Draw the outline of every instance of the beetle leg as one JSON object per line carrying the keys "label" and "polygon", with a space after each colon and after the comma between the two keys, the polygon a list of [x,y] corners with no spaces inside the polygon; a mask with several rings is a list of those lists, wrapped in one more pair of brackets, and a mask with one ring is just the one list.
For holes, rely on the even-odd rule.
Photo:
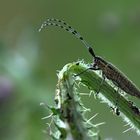
{"label": "beetle leg", "polygon": [[95,65],[93,66],[88,68],[80,73],[75,75],[76,76],[78,76],[89,70],[100,70],[100,68]]}
{"label": "beetle leg", "polygon": [[90,69],[91,68],[87,68],[87,69],[83,71],[78,74],[74,75],[75,77],[80,75],[84,73]]}
{"label": "beetle leg", "polygon": [[100,70],[100,68],[96,67],[91,67],[88,69],[95,70]]}
{"label": "beetle leg", "polygon": [[100,68],[96,65],[98,64],[94,64],[89,68],[92,70],[100,70]]}
{"label": "beetle leg", "polygon": [[[120,96],[120,94],[117,94],[116,99],[116,101],[114,109],[115,114],[118,116],[120,115],[120,111],[118,105],[119,100]],[[120,88],[118,87],[116,91],[117,93],[120,92]]]}
{"label": "beetle leg", "polygon": [[106,77],[105,76],[102,71],[102,77],[103,77],[100,84],[98,89],[96,93],[97,95],[99,93],[103,84],[103,82],[104,82]]}
{"label": "beetle leg", "polygon": [[[116,98],[116,100],[115,107],[116,105],[115,109],[116,107],[115,111],[116,115],[118,115],[119,117],[120,113],[118,105],[119,99],[121,95],[119,93]],[[116,92],[118,92],[116,93],[120,92],[120,88],[118,87]]]}
{"label": "beetle leg", "polygon": [[115,113],[118,117],[120,115],[120,111],[118,107],[114,106],[116,107],[109,107],[112,109],[113,113]]}

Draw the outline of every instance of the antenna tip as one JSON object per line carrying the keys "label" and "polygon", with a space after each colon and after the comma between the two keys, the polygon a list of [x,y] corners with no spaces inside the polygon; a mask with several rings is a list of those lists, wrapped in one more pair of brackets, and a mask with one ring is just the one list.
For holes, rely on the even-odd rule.
{"label": "antenna tip", "polygon": [[41,32],[41,28],[40,29],[39,27],[38,32]]}
{"label": "antenna tip", "polygon": [[43,23],[40,28],[39,27],[38,32],[42,32],[41,31],[44,27]]}

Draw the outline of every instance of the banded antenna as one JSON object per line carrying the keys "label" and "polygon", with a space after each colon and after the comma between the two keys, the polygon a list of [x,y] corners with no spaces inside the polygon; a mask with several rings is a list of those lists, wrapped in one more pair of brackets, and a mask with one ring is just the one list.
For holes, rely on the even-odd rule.
{"label": "banded antenna", "polygon": [[59,19],[52,18],[48,18],[41,26],[39,29],[39,32],[41,32],[43,28],[47,28],[49,26],[55,26],[61,28],[70,33],[71,33],[77,38],[81,41],[88,50],[91,55],[95,58],[96,56],[92,48],[91,46],[90,48],[90,46],[84,39],[80,34],[79,32],[78,32],[71,26],[64,21]]}

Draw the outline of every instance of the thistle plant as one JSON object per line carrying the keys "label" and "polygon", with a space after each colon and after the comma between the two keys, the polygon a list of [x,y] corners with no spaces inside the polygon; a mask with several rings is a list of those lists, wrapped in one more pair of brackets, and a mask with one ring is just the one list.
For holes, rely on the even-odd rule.
{"label": "thistle plant", "polygon": [[[131,129],[133,129],[139,136],[140,132],[140,113],[138,108],[131,102],[126,98],[125,93],[121,94],[123,93],[117,89],[109,80],[104,81],[101,86],[102,77],[99,72],[88,70],[87,70],[89,66],[83,62],[79,61],[79,62],[70,63],[64,66],[62,70],[58,73],[58,81],[56,91],[55,100],[56,106],[54,107],[48,107],[51,111],[51,115],[48,117],[51,117],[51,122],[49,125],[49,131],[52,138],[56,140],[99,140],[101,139],[98,126],[104,123],[94,124],[93,125],[90,121],[94,118],[94,116],[90,119],[88,121],[84,115],[87,110],[82,102],[80,98],[80,94],[77,90],[76,88],[76,84],[79,83],[84,85],[98,98],[104,102],[107,103],[108,106],[113,109],[116,114],[117,115],[121,117],[130,127],[129,129],[125,131],[125,132]],[[98,90],[100,92],[97,94]]]}

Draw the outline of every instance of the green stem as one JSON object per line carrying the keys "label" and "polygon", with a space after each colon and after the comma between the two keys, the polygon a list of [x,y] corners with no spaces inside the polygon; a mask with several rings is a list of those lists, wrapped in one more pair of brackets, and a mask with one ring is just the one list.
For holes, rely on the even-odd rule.
{"label": "green stem", "polygon": [[[53,133],[50,133],[54,140],[90,140],[91,138],[94,140],[100,140],[99,132],[97,126],[92,124],[88,121],[85,118],[83,114],[85,110],[83,110],[84,106],[81,101],[79,97],[80,94],[76,92],[75,85],[75,81],[81,82],[81,83],[85,85],[98,97],[109,105],[109,107],[115,108],[116,107],[115,113],[123,118],[132,129],[136,131],[139,136],[140,134],[140,114],[139,109],[135,106],[123,96],[122,95],[114,86],[109,80],[105,80],[101,85],[102,80],[102,76],[98,73],[96,71],[88,70],[88,66],[82,62],[78,62],[76,63],[72,63],[65,65],[58,75],[58,81],[55,99],[56,103],[56,107],[50,107],[51,111],[53,112],[52,119],[57,130]],[[100,86],[100,90],[98,96],[96,93],[99,89]],[[78,76],[73,76],[76,74]],[[92,136],[88,134],[92,134],[93,138]]]}
{"label": "green stem", "polygon": [[[60,120],[62,121],[65,127],[62,128],[64,128],[62,132],[62,129],[60,129],[61,125],[59,124],[57,124],[59,130],[61,134],[61,139],[69,140],[90,140],[91,138],[88,133],[89,131],[87,127],[86,121],[84,121],[85,119],[82,114],[82,107],[83,107],[77,93],[76,92],[74,84],[74,79],[69,70],[69,67],[66,66],[59,72],[58,77],[58,81],[55,100],[57,105],[57,110],[58,108],[59,112],[57,115],[59,115]],[[99,138],[97,130],[94,127],[95,131],[94,133],[93,131],[94,139],[95,140],[99,140]]]}
{"label": "green stem", "polygon": [[[136,131],[139,136],[140,134],[140,113],[138,108],[132,104],[133,103],[129,101],[124,97],[113,87],[111,82],[107,80],[105,81],[104,81],[101,87],[100,92],[98,95],[98,97],[105,101],[108,105],[112,107],[117,105],[118,108],[121,113],[120,116],[129,124],[132,129]],[[96,93],[99,89],[100,83],[101,85],[102,78],[97,72],[89,70],[86,71],[78,76],[82,79],[81,80],[80,82],[87,86],[90,90],[92,90]],[[70,72],[68,73],[73,73],[78,74],[84,71],[88,68],[88,66],[84,64],[79,62],[80,63],[71,63],[66,65],[66,67],[69,67],[68,71]]]}

